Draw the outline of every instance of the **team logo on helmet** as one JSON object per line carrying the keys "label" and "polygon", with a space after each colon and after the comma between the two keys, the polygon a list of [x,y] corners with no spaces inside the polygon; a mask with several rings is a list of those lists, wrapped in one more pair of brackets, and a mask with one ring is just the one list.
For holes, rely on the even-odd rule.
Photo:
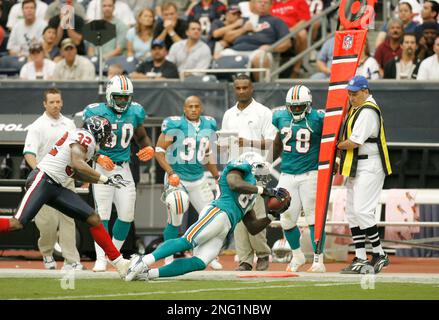
{"label": "team logo on helmet", "polygon": [[104,117],[98,116],[94,116],[85,120],[83,127],[93,135],[98,145],[103,146],[108,143],[111,138],[111,125],[108,119]]}

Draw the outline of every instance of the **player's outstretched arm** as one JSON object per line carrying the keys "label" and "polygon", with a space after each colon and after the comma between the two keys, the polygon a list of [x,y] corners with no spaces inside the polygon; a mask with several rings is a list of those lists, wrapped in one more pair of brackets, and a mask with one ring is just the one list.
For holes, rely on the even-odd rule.
{"label": "player's outstretched arm", "polygon": [[71,150],[71,162],[74,170],[77,175],[75,178],[80,178],[83,182],[97,183],[100,181],[101,175],[100,173],[96,171],[87,164],[86,159],[86,148],[78,143],[75,143],[70,146]]}
{"label": "player's outstretched arm", "polygon": [[262,193],[259,188],[263,188],[262,187],[258,187],[247,182],[242,178],[243,174],[241,171],[237,170],[231,170],[227,175],[227,182],[230,188],[233,192],[236,192],[242,194],[249,194]]}
{"label": "player's outstretched arm", "polygon": [[257,234],[266,228],[271,222],[271,220],[267,217],[262,218],[258,219],[253,209],[252,209],[244,215],[243,220],[243,222],[247,229],[251,235],[255,235]]}

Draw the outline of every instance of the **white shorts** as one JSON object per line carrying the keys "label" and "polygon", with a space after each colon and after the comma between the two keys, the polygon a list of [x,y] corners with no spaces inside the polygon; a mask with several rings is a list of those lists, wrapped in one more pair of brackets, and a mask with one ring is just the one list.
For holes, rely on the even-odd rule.
{"label": "white shorts", "polygon": [[375,211],[378,205],[382,188],[384,183],[385,174],[382,168],[381,160],[379,156],[373,156],[368,159],[358,160],[356,177],[348,177],[347,182],[346,217],[348,221],[350,228],[354,227],[358,227],[361,229],[365,229],[376,225]]}
{"label": "white shorts", "polygon": [[118,189],[114,187],[101,184],[93,184],[93,193],[94,195],[96,212],[98,213],[102,220],[109,220],[111,216],[112,203],[114,202],[117,212],[118,217],[121,221],[128,222],[132,222],[134,219],[136,195],[136,191],[134,182],[128,162],[124,162],[122,166],[116,166],[114,170],[110,171],[107,171],[98,164],[96,162],[95,170],[102,174],[109,176],[116,174],[122,175],[123,179],[131,182],[125,187]]}
{"label": "white shorts", "polygon": [[289,230],[296,226],[302,207],[304,211],[306,220],[309,225],[314,225],[315,217],[315,205],[317,186],[317,169],[303,174],[295,175],[285,173],[281,173],[277,187],[283,187],[289,191],[291,198],[291,202],[290,206],[281,216],[280,222],[284,230]]}
{"label": "white shorts", "polygon": [[231,228],[231,225],[227,213],[216,207],[208,205],[200,212],[198,220],[188,228],[183,237],[187,239],[194,247],[193,255],[200,259],[207,265],[218,256],[223,245],[225,239]]}

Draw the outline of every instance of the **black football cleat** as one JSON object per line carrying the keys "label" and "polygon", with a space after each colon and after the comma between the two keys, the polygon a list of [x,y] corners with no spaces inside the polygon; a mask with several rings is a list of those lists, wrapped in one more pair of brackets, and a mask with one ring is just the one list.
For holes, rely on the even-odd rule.
{"label": "black football cleat", "polygon": [[367,272],[366,268],[367,269],[372,267],[371,266],[368,260],[361,259],[357,257],[355,257],[350,265],[340,271],[341,274],[363,274]]}
{"label": "black football cleat", "polygon": [[387,254],[381,255],[378,253],[372,255],[371,265],[374,267],[374,271],[376,274],[380,272],[384,266],[385,267],[388,266],[390,263],[390,261]]}

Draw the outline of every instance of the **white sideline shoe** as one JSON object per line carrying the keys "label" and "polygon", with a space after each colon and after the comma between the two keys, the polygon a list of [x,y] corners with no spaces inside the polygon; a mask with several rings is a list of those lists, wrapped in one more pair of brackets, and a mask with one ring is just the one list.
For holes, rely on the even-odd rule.
{"label": "white sideline shoe", "polygon": [[323,259],[323,254],[319,254],[319,255],[314,254],[314,258],[312,266],[307,270],[307,272],[318,273],[325,273],[326,271],[325,264],[324,266]]}
{"label": "white sideline shoe", "polygon": [[297,252],[299,253],[293,253],[293,257],[291,261],[288,265],[286,269],[287,272],[297,272],[300,267],[305,264],[306,260],[306,259],[302,251]]}
{"label": "white sideline shoe", "polygon": [[107,260],[97,259],[95,262],[95,264],[92,270],[95,272],[105,272],[107,269]]}
{"label": "white sideline shoe", "polygon": [[140,273],[147,267],[145,263],[144,263],[142,259],[144,257],[141,255],[133,255],[130,260],[129,262],[129,266],[125,277],[125,281],[131,281],[135,280]]}
{"label": "white sideline shoe", "polygon": [[55,270],[56,268],[56,262],[53,257],[54,256],[43,256],[43,259],[44,267],[49,270]]}
{"label": "white sideline shoe", "polygon": [[216,258],[210,262],[210,267],[215,270],[222,270],[223,268],[222,264],[219,262],[219,258],[218,257]]}
{"label": "white sideline shoe", "polygon": [[121,258],[116,260],[118,261],[113,261],[112,263],[115,268],[116,268],[118,272],[120,277],[123,279],[126,277],[130,264],[130,260],[126,259],[123,258],[123,257],[119,257]]}

